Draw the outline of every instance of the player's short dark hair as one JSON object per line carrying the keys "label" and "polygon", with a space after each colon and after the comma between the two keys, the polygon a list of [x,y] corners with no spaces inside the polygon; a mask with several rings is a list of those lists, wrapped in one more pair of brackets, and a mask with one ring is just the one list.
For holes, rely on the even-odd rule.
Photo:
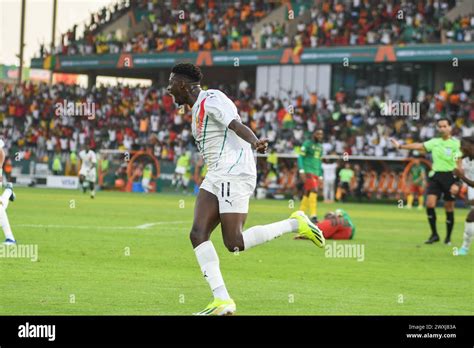
{"label": "player's short dark hair", "polygon": [[448,118],[444,117],[442,118],[441,118],[437,120],[437,124],[439,124],[439,122],[443,121],[447,121],[450,126],[452,123],[452,121]]}
{"label": "player's short dark hair", "polygon": [[172,69],[172,73],[182,75],[186,77],[192,82],[199,82],[203,79],[203,75],[199,67],[193,64],[189,63],[180,63],[175,65]]}

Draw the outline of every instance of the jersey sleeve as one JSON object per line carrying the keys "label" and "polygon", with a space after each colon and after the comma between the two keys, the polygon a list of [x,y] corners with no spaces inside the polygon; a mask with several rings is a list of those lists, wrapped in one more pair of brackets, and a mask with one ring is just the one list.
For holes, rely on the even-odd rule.
{"label": "jersey sleeve", "polygon": [[92,164],[96,164],[97,162],[97,157],[95,152],[92,152],[91,155],[91,162]]}
{"label": "jersey sleeve", "polygon": [[226,127],[235,119],[238,119],[237,109],[232,105],[230,100],[224,100],[224,98],[221,98],[214,94],[210,94],[206,99],[204,106],[207,114],[214,120],[222,125]]}
{"label": "jersey sleeve", "polygon": [[423,143],[424,146],[427,152],[431,152],[436,144],[437,143],[437,139],[435,138],[432,139],[427,141]]}
{"label": "jersey sleeve", "polygon": [[297,161],[298,167],[299,170],[303,170],[304,171],[303,155],[302,157],[301,153],[298,157]]}
{"label": "jersey sleeve", "polygon": [[308,141],[305,141],[302,145],[300,149],[300,153],[297,160],[298,167],[300,170],[304,170],[304,166],[303,157],[305,157],[307,154],[308,149],[309,145],[310,145]]}

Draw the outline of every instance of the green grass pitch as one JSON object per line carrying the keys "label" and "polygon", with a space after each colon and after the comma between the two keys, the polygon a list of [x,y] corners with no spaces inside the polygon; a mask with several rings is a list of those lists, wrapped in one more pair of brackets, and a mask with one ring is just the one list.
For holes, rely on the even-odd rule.
{"label": "green grass pitch", "polygon": [[[23,258],[0,258],[0,315],[188,315],[205,307],[211,299],[211,293],[199,270],[188,236],[193,216],[194,196],[155,194],[149,195],[99,191],[95,200],[77,191],[17,188],[17,200],[8,207],[8,214],[15,235],[20,244],[38,244],[38,262]],[[308,241],[296,241],[288,234],[270,242],[238,254],[228,252],[223,245],[219,226],[214,232],[212,239],[220,257],[221,268],[227,287],[237,306],[237,314],[250,315],[474,315],[473,286],[473,256],[453,257],[453,248],[461,245],[466,209],[456,209],[456,221],[452,246],[423,244],[429,233],[424,211],[400,209],[395,205],[348,204],[332,205],[319,203],[319,214],[341,206],[350,213],[357,227],[356,239],[340,243],[355,243],[364,245],[364,260],[325,257],[325,252]],[[287,218],[292,211],[287,201],[252,200],[246,226],[268,223]],[[438,208],[438,229],[443,239],[445,232],[445,213]]]}

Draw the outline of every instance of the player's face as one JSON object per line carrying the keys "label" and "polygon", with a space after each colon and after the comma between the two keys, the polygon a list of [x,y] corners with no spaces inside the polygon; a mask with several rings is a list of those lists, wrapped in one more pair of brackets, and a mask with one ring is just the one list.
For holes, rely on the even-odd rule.
{"label": "player's face", "polygon": [[170,73],[169,83],[167,87],[167,92],[171,95],[173,96],[174,100],[178,105],[182,105],[185,103],[184,98],[184,94],[185,90],[184,85],[184,81],[183,81],[176,77],[175,73]]}
{"label": "player's face", "polygon": [[443,120],[443,121],[438,122],[438,130],[443,136],[452,134],[451,133],[451,127],[448,122],[448,121]]}
{"label": "player's face", "polygon": [[323,141],[323,135],[324,137],[323,131],[319,130],[314,132],[313,136],[316,141],[321,142]]}

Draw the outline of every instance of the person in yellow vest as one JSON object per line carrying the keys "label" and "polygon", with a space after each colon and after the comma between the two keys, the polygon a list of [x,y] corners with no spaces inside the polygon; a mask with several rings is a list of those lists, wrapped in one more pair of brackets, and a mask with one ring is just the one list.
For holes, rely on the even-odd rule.
{"label": "person in yellow vest", "polygon": [[77,176],[78,170],[78,162],[77,155],[75,151],[72,151],[70,154],[69,158],[70,166],[70,175]]}
{"label": "person in yellow vest", "polygon": [[57,151],[53,159],[52,167],[53,175],[61,175],[63,170],[61,160],[61,156],[59,152],[60,151]]}
{"label": "person in yellow vest", "polygon": [[174,177],[172,181],[172,186],[176,186],[177,191],[181,185],[185,190],[189,182],[189,177],[188,173],[190,168],[191,154],[189,151],[181,155],[178,159],[176,165],[175,173]]}
{"label": "person in yellow vest", "polygon": [[148,193],[150,190],[151,189],[150,184],[152,177],[153,173],[152,166],[152,164],[150,163],[145,166],[145,167],[142,174],[142,186],[144,190],[145,193]]}
{"label": "person in yellow vest", "polygon": [[271,149],[273,150],[268,154],[267,161],[270,165],[273,170],[277,171],[278,167],[278,156],[275,149]]}

